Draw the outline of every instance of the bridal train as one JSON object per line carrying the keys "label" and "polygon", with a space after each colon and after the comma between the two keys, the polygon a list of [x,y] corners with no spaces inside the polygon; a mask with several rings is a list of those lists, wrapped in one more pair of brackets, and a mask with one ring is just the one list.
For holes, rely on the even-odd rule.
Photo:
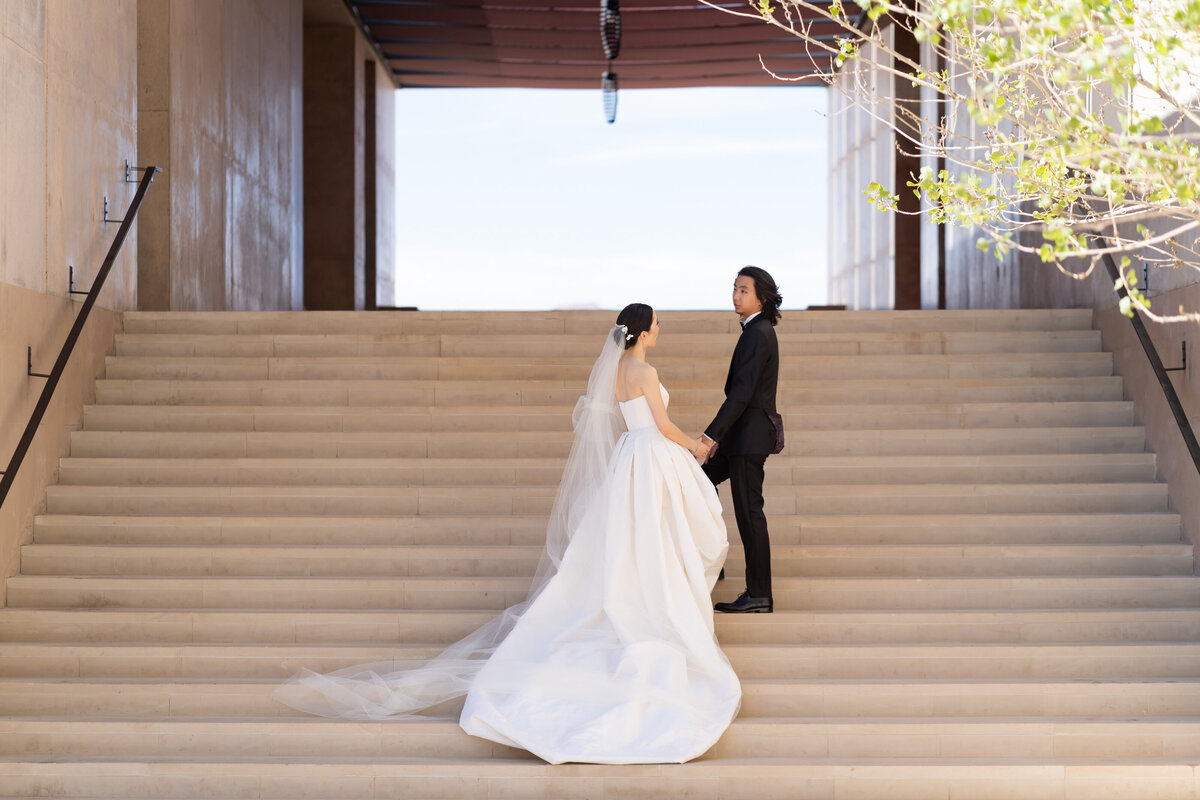
{"label": "bridal train", "polygon": [[[361,720],[382,720],[442,713],[461,700],[460,726],[469,734],[527,750],[550,763],[577,762],[616,764],[685,762],[701,755],[717,741],[740,710],[741,683],[715,639],[710,594],[729,547],[717,492],[688,450],[661,434],[646,396],[618,403],[614,387],[628,332],[620,324],[611,330],[573,417],[575,436],[547,528],[547,540],[528,597],[427,662],[367,664],[323,674],[305,670],[275,692],[279,701],[314,714]],[[666,389],[657,383],[664,407],[670,401]]]}

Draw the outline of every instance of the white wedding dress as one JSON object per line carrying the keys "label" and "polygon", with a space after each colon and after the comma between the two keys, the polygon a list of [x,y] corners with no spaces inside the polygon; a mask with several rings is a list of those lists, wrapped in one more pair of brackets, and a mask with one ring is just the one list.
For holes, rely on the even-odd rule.
{"label": "white wedding dress", "polygon": [[717,493],[692,456],[658,431],[644,396],[619,404],[629,431],[616,443],[606,484],[574,533],[557,572],[481,670],[471,687],[459,722],[467,733],[528,750],[552,763],[579,762],[620,764],[683,762],[701,755],[716,742],[738,711],[741,694],[738,678],[715,640],[710,593],[729,547]]}
{"label": "white wedding dress", "polygon": [[467,733],[532,752],[548,762],[629,763],[679,763],[697,757],[714,745],[739,711],[742,688],[714,635],[711,591],[728,550],[727,536],[716,491],[689,452],[660,434],[644,396],[619,404],[613,391],[626,329],[613,327],[574,414],[575,436],[547,527],[547,539],[528,597],[426,662],[397,661],[360,665],[325,674],[304,670],[274,692],[277,699],[300,710],[324,716],[362,720],[413,718],[447,713],[461,702],[460,724]]}

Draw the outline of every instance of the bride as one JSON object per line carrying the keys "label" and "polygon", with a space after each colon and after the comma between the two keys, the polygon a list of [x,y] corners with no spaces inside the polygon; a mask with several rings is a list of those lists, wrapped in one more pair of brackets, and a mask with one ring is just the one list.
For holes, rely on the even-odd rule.
{"label": "bride", "polygon": [[321,715],[358,719],[391,719],[441,712],[464,696],[459,724],[469,734],[529,751],[547,761],[619,764],[684,762],[705,753],[718,739],[739,711],[741,684],[715,639],[710,594],[729,547],[717,493],[693,457],[705,453],[705,443],[688,437],[668,418],[669,395],[645,357],[660,335],[657,314],[646,304],[631,304],[620,313],[591,372],[588,388],[574,412],[575,436],[548,524],[546,544],[528,597],[429,661],[361,665],[324,675],[305,670],[275,692],[290,706]]}

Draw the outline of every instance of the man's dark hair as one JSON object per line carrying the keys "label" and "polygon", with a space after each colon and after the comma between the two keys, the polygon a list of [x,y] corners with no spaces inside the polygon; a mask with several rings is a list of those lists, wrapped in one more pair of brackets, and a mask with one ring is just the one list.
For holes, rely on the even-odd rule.
{"label": "man's dark hair", "polygon": [[762,313],[769,321],[772,326],[776,326],[782,315],[779,309],[782,301],[782,296],[773,278],[764,269],[748,265],[739,270],[738,275],[750,277],[753,281],[756,295],[763,307]]}

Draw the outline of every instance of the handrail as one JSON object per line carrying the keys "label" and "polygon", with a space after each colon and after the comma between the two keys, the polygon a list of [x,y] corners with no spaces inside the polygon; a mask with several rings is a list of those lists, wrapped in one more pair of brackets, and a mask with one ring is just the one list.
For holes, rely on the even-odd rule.
{"label": "handrail", "polygon": [[[1200,473],[1200,446],[1185,411],[1141,316],[1134,309],[1131,319],[1132,325],[1165,396],[1196,469]],[[1103,258],[1107,271],[1117,287],[1119,299],[1128,297],[1128,292],[1121,278],[1120,271],[1111,254],[1105,253]],[[1102,242],[1106,247],[1108,242],[1101,237]]]}
{"label": "handrail", "polygon": [[134,197],[123,219],[101,267],[63,344],[53,368],[47,376],[45,385],[6,470],[0,476],[0,506],[2,506],[51,400],[54,392],[64,372],[70,356],[108,275],[112,268],[151,183],[161,170],[157,167],[146,167]]}

